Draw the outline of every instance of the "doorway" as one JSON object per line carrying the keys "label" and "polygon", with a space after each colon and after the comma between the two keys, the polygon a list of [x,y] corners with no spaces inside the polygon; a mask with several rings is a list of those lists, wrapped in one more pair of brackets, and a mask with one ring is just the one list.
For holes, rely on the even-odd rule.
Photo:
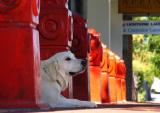
{"label": "doorway", "polygon": [[[126,62],[127,72],[126,83],[127,81],[127,100],[137,101],[141,102],[150,101],[156,101],[155,100],[155,98],[159,99],[159,100],[156,100],[158,102],[160,102],[160,95],[159,93],[158,93],[160,89],[158,87],[157,89],[153,91],[153,82],[155,78],[159,79],[160,77],[160,34],[156,32],[153,32],[156,34],[146,34],[148,33],[137,34],[123,35],[123,58],[124,58]],[[126,20],[139,21],[156,21],[156,22],[160,21],[160,17],[158,16],[141,16],[125,15],[123,19],[124,21]],[[157,97],[152,97],[154,93],[154,96],[156,92]]]}

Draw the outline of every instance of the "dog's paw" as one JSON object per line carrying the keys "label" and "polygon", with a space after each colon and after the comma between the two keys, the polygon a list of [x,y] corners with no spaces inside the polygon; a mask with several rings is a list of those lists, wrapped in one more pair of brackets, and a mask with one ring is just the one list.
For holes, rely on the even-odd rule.
{"label": "dog's paw", "polygon": [[95,108],[96,106],[97,108],[97,104],[91,102],[91,107]]}
{"label": "dog's paw", "polygon": [[93,108],[97,107],[97,104],[93,103],[94,102],[83,101],[82,106],[84,107],[88,107]]}

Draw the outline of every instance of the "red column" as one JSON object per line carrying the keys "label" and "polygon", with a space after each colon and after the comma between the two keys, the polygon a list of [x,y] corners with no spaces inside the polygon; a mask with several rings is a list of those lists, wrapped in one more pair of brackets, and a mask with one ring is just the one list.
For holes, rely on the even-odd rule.
{"label": "red column", "polygon": [[109,93],[108,90],[109,92],[108,85],[108,75],[107,70],[108,66],[107,68],[108,64],[108,57],[106,45],[103,45],[103,56],[101,66],[101,101],[102,103],[106,103],[109,102]]}
{"label": "red column", "polygon": [[[77,14],[73,14],[73,40],[71,50],[73,52],[77,58],[82,59],[88,59],[89,45],[89,39],[87,31],[87,25],[86,20],[79,15]],[[73,98],[76,98],[82,100],[89,100],[89,93],[88,84],[89,86],[88,81],[88,66],[86,70],[84,73],[78,75],[73,78]]]}
{"label": "red column", "polygon": [[69,46],[71,46],[71,12],[67,9],[68,0],[41,0],[41,8],[40,19],[40,23],[38,27],[39,28],[40,36],[40,42],[41,60],[46,59],[58,52],[69,50]]}
{"label": "red column", "polygon": [[122,74],[120,69],[121,67],[120,57],[116,55],[116,90],[117,102],[122,102],[122,92],[121,79]]}
{"label": "red column", "polygon": [[0,53],[1,51],[0,60],[0,78],[1,76],[0,83],[0,108],[26,108],[37,107],[39,99],[38,85],[38,81],[40,69],[39,46],[39,34],[37,30],[36,31],[36,26],[38,23],[39,17],[38,19],[39,11],[39,0],[14,0],[6,1],[4,0],[0,2],[0,32],[1,36],[0,41]]}
{"label": "red column", "polygon": [[94,32],[96,33],[89,33],[91,34],[90,37],[91,37],[90,42],[90,56],[89,54],[90,68],[89,66],[90,70],[90,99],[91,101],[100,103],[101,101],[101,94],[100,92],[101,88],[100,81],[101,69],[100,65],[102,60],[102,46],[100,40],[100,33]]}
{"label": "red column", "polygon": [[108,52],[109,56],[109,60],[108,71],[109,76],[108,80],[109,86],[109,99],[111,103],[115,103],[117,101],[116,92],[116,77],[115,79],[116,75],[116,61],[115,56],[113,52],[109,50]]}
{"label": "red column", "polygon": [[116,88],[117,94],[116,92],[117,96],[117,101],[120,102],[126,101],[126,83],[125,79],[126,73],[126,69],[125,65],[124,60],[120,59],[117,55],[116,60],[116,86],[117,90]]}
{"label": "red column", "polygon": [[121,91],[122,95],[121,93],[122,97],[122,101],[125,102],[126,100],[126,68],[124,60],[121,59],[120,62],[120,66],[119,70],[121,71],[121,83],[122,93]]}

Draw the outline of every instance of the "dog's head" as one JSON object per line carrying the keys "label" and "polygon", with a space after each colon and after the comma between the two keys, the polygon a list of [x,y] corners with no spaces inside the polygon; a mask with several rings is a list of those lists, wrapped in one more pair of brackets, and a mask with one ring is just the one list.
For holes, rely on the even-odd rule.
{"label": "dog's head", "polygon": [[50,60],[50,61],[55,63],[55,65],[57,65],[58,72],[63,72],[65,75],[74,76],[82,72],[83,72],[87,65],[87,60],[79,59],[75,58],[74,54],[69,51],[65,52],[61,52],[54,55]]}
{"label": "dog's head", "polygon": [[57,53],[53,56],[47,60],[43,61],[43,65],[45,65],[46,71],[48,76],[54,80],[59,80],[59,82],[63,82],[62,81],[64,82],[60,84],[63,84],[65,81],[65,85],[67,85],[69,80],[70,75],[71,76],[74,76],[78,74],[83,72],[86,68],[87,64],[87,60],[79,59],[77,59],[74,55],[74,54],[69,51],[65,51],[67,52],[61,52]]}

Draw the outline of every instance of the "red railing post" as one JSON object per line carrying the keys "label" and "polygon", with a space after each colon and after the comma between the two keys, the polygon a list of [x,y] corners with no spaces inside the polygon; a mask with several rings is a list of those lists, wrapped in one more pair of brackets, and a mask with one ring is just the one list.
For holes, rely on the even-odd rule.
{"label": "red railing post", "polygon": [[39,104],[39,94],[38,81],[40,73],[40,67],[39,44],[39,34],[36,28],[37,23],[38,25],[39,17],[39,9],[40,1],[38,0],[12,0],[8,1],[4,0],[0,2],[0,32],[1,36],[0,41],[0,49],[1,53],[0,58],[0,78],[1,76],[0,83],[0,108],[30,108],[37,107]]}

